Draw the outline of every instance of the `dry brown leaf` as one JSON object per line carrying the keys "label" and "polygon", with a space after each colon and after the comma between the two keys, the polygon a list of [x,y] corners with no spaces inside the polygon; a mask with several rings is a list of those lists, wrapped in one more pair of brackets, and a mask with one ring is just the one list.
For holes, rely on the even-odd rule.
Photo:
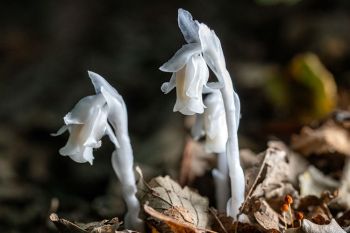
{"label": "dry brown leaf", "polygon": [[[291,150],[286,144],[281,141],[274,140],[268,142],[268,147],[270,148],[274,148],[285,152],[286,154],[286,160],[288,164],[289,169],[287,170],[288,174],[287,178],[290,183],[296,186],[299,184],[298,181],[298,176],[304,172],[307,168],[309,163],[303,156]],[[252,157],[252,155],[249,156]]]}
{"label": "dry brown leaf", "polygon": [[334,201],[343,208],[348,209],[350,209],[350,159],[347,159],[346,162],[345,166],[343,170],[343,174],[340,187],[339,186],[339,191],[338,198]]}
{"label": "dry brown leaf", "polygon": [[199,142],[195,140],[190,137],[187,137],[186,141],[181,164],[179,181],[182,186],[185,185],[191,184],[196,178],[204,175],[206,171],[210,170],[210,163],[212,163],[215,158],[213,154],[205,152],[204,146]]}
{"label": "dry brown leaf", "polygon": [[313,223],[310,221],[306,219],[304,219],[302,225],[302,230],[306,233],[346,233],[339,225],[333,218],[330,223],[327,225],[320,225]]}
{"label": "dry brown leaf", "polygon": [[286,152],[280,148],[273,146],[276,144],[270,143],[270,147],[262,154],[259,155],[261,162],[255,166],[246,170],[245,174],[247,182],[247,188],[248,192],[246,198],[247,202],[252,197],[265,197],[266,199],[270,199],[283,198],[285,194],[290,194],[296,197],[298,196],[297,192],[294,190],[293,186],[289,184],[289,174],[291,173],[289,163],[288,165]]}
{"label": "dry brown leaf", "polygon": [[[139,182],[139,189],[138,194],[142,204],[145,204],[161,214],[166,216],[177,222],[179,224],[189,224],[198,229],[205,229],[209,227],[209,215],[208,211],[209,205],[208,199],[191,190],[187,187],[183,188],[168,176],[164,177],[157,177],[152,179],[148,184]],[[155,224],[151,221],[149,222],[161,232],[165,229],[169,227],[167,224]],[[162,219],[156,218],[158,223]]]}
{"label": "dry brown leaf", "polygon": [[253,152],[249,149],[241,149],[239,153],[240,155],[240,162],[243,169],[244,170],[252,167],[260,162],[261,158],[260,158]]}
{"label": "dry brown leaf", "polygon": [[302,129],[299,135],[293,135],[291,141],[291,147],[296,151],[306,156],[312,155],[313,154],[317,155],[330,153],[334,153],[336,152],[343,155],[350,156],[350,132],[341,125],[337,124],[332,120],[329,120],[326,122],[317,129],[313,129],[307,126]]}
{"label": "dry brown leaf", "polygon": [[328,204],[331,200],[335,198],[335,196],[327,192],[325,192],[321,195],[321,199],[320,197],[312,196],[308,196],[301,198],[297,209],[302,212],[303,212],[306,219],[310,219],[314,221],[315,223],[322,224],[328,223],[333,217],[328,207]]}
{"label": "dry brown leaf", "polygon": [[134,232],[132,231],[117,231],[120,225],[118,218],[114,218],[110,220],[104,220],[100,222],[94,222],[86,224],[76,224],[64,219],[60,218],[54,213],[53,212],[50,216],[50,220],[53,222],[60,233],[105,233],[130,232]]}
{"label": "dry brown leaf", "polygon": [[340,183],[329,176],[324,175],[322,172],[313,166],[309,166],[307,170],[302,174],[299,177],[300,191],[300,195],[304,197],[305,196],[312,195],[319,196],[325,191],[333,191],[339,187]]}
{"label": "dry brown leaf", "polygon": [[306,219],[302,221],[302,227],[300,228],[290,228],[285,231],[285,233],[346,233],[346,230],[345,232],[333,218],[328,225],[322,225],[316,224]]}
{"label": "dry brown leaf", "polygon": [[220,233],[228,233],[235,232],[237,229],[237,233],[260,233],[263,231],[260,231],[258,227],[247,223],[238,222],[238,227],[236,226],[237,222],[235,222],[233,218],[224,214],[220,213],[217,213],[216,209],[211,208],[210,211],[212,215],[214,220],[213,219],[212,229],[217,232]]}
{"label": "dry brown leaf", "polygon": [[279,214],[274,211],[266,201],[262,200],[261,199],[258,206],[260,207],[255,211],[254,212],[254,216],[257,222],[266,230],[271,230],[273,229],[278,230],[279,228]]}
{"label": "dry brown leaf", "polygon": [[[165,223],[169,228],[171,233],[193,233],[212,232],[211,230],[197,228],[197,227],[183,220],[173,216],[169,216],[165,214],[162,214],[146,204],[145,203],[144,208],[145,212],[154,218],[159,220]],[[178,212],[174,215],[178,216]],[[166,231],[162,230],[161,232],[163,233]]]}
{"label": "dry brown leaf", "polygon": [[[251,220],[259,223],[263,229],[268,230],[274,229],[279,230],[279,219],[284,219],[275,211],[279,211],[281,204],[282,206],[284,195],[289,194],[293,196],[296,201],[298,198],[298,194],[290,182],[290,174],[295,174],[288,162],[286,148],[281,142],[269,142],[269,148],[263,153],[259,155],[260,161],[257,165],[246,170],[245,174],[246,176],[248,191],[245,201],[242,206],[242,212],[249,216]],[[289,225],[291,220],[287,218],[287,219]]]}
{"label": "dry brown leaf", "polygon": [[337,222],[338,222],[340,226],[345,227],[349,227],[350,225],[350,210],[349,210],[344,213],[338,218],[337,217]]}

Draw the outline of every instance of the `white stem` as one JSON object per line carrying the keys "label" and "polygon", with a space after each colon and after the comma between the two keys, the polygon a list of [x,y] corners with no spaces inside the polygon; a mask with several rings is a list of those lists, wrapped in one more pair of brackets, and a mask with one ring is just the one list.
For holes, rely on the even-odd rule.
{"label": "white stem", "polygon": [[[111,122],[114,129],[117,133],[116,134],[117,141],[119,142],[119,147],[117,144],[115,150],[112,155],[112,165],[115,172],[117,176],[120,181],[122,188],[122,192],[124,200],[127,206],[127,212],[124,219],[125,223],[125,227],[128,229],[136,230],[140,232],[144,232],[144,225],[143,221],[139,218],[140,208],[140,204],[136,196],[137,189],[135,176],[133,168],[133,153],[128,132],[128,126],[126,108],[124,103],[121,104],[124,106],[124,114],[119,114],[115,115],[115,121]],[[118,128],[118,131],[115,129]]]}
{"label": "white stem", "polygon": [[213,174],[216,190],[216,197],[217,207],[218,211],[223,212],[227,211],[226,210],[227,203],[230,197],[230,192],[228,176],[229,176],[228,172],[228,168],[227,161],[226,153],[219,153],[218,156],[218,164],[217,169],[213,169]]}
{"label": "white stem", "polygon": [[229,172],[230,179],[231,183],[231,196],[230,203],[228,203],[227,214],[235,219],[239,212],[239,208],[244,201],[245,182],[244,178],[244,174],[242,168],[240,164],[237,129],[238,131],[238,122],[236,121],[235,104],[234,92],[231,78],[227,70],[225,69],[221,73],[224,86],[221,91],[223,98],[225,108],[226,118],[228,130],[228,138],[226,146],[226,150]]}

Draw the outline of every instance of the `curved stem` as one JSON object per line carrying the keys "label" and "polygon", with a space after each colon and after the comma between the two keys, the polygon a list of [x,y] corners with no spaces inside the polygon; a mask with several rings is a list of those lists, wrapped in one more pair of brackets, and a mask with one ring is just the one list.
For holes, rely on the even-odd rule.
{"label": "curved stem", "polygon": [[239,212],[239,208],[244,201],[244,197],[245,183],[243,171],[240,164],[239,151],[237,129],[238,131],[238,126],[236,110],[233,86],[231,78],[226,68],[222,73],[222,81],[224,82],[224,86],[221,91],[223,98],[225,109],[228,132],[228,138],[226,146],[226,150],[229,172],[231,187],[231,197],[230,201],[227,205],[227,214],[236,219]]}
{"label": "curved stem", "polygon": [[228,176],[228,169],[226,153],[220,153],[216,156],[218,156],[218,164],[217,169],[213,169],[213,174],[215,185],[217,209],[221,212],[225,212],[226,210],[227,201],[228,201],[230,197],[230,193]]}
{"label": "curved stem", "polygon": [[126,135],[117,136],[120,146],[120,147],[115,150],[112,155],[112,165],[115,172],[121,184],[122,188],[122,194],[125,202],[127,206],[127,213],[124,219],[125,223],[125,227],[130,229],[137,230],[143,232],[143,223],[141,219],[139,219],[140,208],[140,204],[136,196],[137,189],[135,177],[133,169],[133,157],[132,150],[130,142],[129,137]]}

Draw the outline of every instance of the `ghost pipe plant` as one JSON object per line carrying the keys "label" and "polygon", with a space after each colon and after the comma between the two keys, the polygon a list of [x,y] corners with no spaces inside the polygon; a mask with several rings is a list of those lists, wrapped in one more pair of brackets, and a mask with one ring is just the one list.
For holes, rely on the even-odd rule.
{"label": "ghost pipe plant", "polygon": [[216,189],[216,193],[217,209],[223,213],[226,209],[227,202],[230,197],[229,178],[227,160],[225,150],[226,152],[226,145],[228,136],[225,112],[222,96],[220,90],[214,90],[203,100],[206,107],[203,114],[197,114],[195,123],[192,129],[192,135],[196,141],[202,136],[205,136],[204,149],[209,153],[218,153],[218,162],[217,169],[213,169],[212,174],[213,175]]}
{"label": "ghost pipe plant", "polygon": [[128,133],[128,129],[127,110],[122,97],[104,78],[97,74],[92,72],[88,72],[95,89],[96,95],[86,97],[80,100],[75,106],[64,118],[65,125],[53,136],[60,135],[69,129],[70,135],[67,144],[59,150],[61,155],[68,156],[75,161],[81,163],[88,162],[92,165],[94,158],[92,152],[93,148],[99,148],[101,145],[101,139],[104,135],[108,135],[110,139],[115,146],[115,150],[112,154],[112,166],[121,183],[123,196],[128,210],[125,217],[125,224],[127,228],[143,231],[143,222],[139,219],[140,205],[136,195],[137,190],[133,168],[133,154]]}
{"label": "ghost pipe plant", "polygon": [[[234,90],[230,75],[226,68],[225,60],[220,41],[214,31],[210,30],[205,24],[193,20],[191,14],[183,9],[179,9],[178,16],[178,21],[179,27],[182,32],[187,43],[166,63],[160,67],[160,70],[173,73],[171,80],[163,84],[161,88],[164,93],[169,93],[175,86],[177,91],[177,101],[173,111],[179,111],[186,115],[191,115],[197,113],[203,113],[202,96],[203,91],[208,92],[212,88],[219,88],[222,95],[225,111],[227,127],[228,137],[226,145],[226,152],[231,188],[231,197],[227,204],[227,214],[236,218],[239,212],[239,208],[244,200],[244,194],[245,184],[243,171],[240,164],[237,132],[240,113],[240,102],[238,96]],[[214,85],[207,83],[208,79],[208,71],[207,64],[218,79],[218,85]]]}

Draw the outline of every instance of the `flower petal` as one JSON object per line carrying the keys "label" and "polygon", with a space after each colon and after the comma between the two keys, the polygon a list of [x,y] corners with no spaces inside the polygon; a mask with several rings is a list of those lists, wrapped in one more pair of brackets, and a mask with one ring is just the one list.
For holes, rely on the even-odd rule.
{"label": "flower petal", "polygon": [[111,93],[104,89],[104,87],[101,87],[101,92],[105,99],[107,103],[109,109],[108,120],[111,124],[114,129],[114,132],[118,133],[122,133],[121,130],[121,126],[124,125],[127,129],[127,123],[128,121],[127,116],[127,112],[125,104],[121,96],[118,99],[114,97]]}
{"label": "flower petal", "polygon": [[90,147],[86,147],[83,152],[83,157],[86,161],[90,163],[90,165],[93,165],[94,156],[93,155],[93,149]]}
{"label": "flower petal", "polygon": [[90,147],[97,148],[100,146],[100,142],[101,138],[105,135],[107,125],[108,107],[106,104],[104,107],[100,108],[96,108],[92,111],[94,111],[89,118],[82,129],[81,135],[80,136],[84,146],[88,146]]}
{"label": "flower petal", "polygon": [[63,125],[56,133],[52,133],[49,135],[54,136],[58,136],[62,134],[67,130],[68,130],[69,126],[67,125]]}
{"label": "flower petal", "polygon": [[175,88],[176,84],[176,75],[177,74],[173,73],[169,82],[166,82],[162,84],[161,89],[164,94],[168,94],[171,90]]}
{"label": "flower petal", "polygon": [[81,137],[81,131],[83,127],[83,125],[71,125],[70,128],[71,132],[67,142],[65,146],[60,149],[59,152],[60,154],[66,156],[75,154],[80,153],[81,149],[82,151],[83,144],[80,137]]}
{"label": "flower petal", "polygon": [[198,43],[193,43],[191,44],[186,44],[181,47],[174,55],[170,60],[165,63],[159,68],[161,71],[168,72],[176,72],[183,68],[188,61],[191,57],[192,56],[197,53],[200,53],[201,49],[201,45]]}
{"label": "flower petal", "polygon": [[206,111],[204,113],[204,125],[206,136],[205,148],[207,152],[223,153],[226,149],[226,145],[228,137],[227,125],[226,120],[224,105],[221,92],[217,90],[216,91],[208,95],[204,101],[207,107]]}
{"label": "flower petal", "polygon": [[217,91],[219,89],[223,88],[224,86],[225,85],[221,82],[208,82],[204,85],[203,90],[203,94],[207,94]]}
{"label": "flower petal", "polygon": [[204,107],[202,101],[202,99],[190,98],[184,101],[182,101],[177,98],[173,111],[175,112],[178,111],[185,115],[192,115],[197,114],[195,113],[202,114],[204,111]]}
{"label": "flower petal", "polygon": [[185,10],[180,8],[179,10],[178,8],[178,24],[181,31],[187,43],[190,43],[199,42],[199,37],[198,32],[199,28],[198,26],[198,22],[193,20],[192,16],[189,12]]}
{"label": "flower petal", "polygon": [[209,71],[205,62],[202,56],[193,56],[191,59],[190,65],[187,66],[186,73],[186,81],[188,82],[185,82],[186,95],[193,98],[202,98],[202,95],[203,87],[207,82],[209,78]]}
{"label": "flower petal", "polygon": [[94,156],[93,157],[92,148],[90,147],[84,147],[81,152],[74,154],[69,155],[70,158],[74,161],[78,163],[82,163],[89,162],[92,166],[93,162]]}
{"label": "flower petal", "polygon": [[216,35],[214,31],[210,30],[205,24],[201,23],[199,26],[199,35],[203,53],[204,58],[209,66],[218,78],[220,82],[220,79],[221,75],[218,71],[225,69],[226,66],[224,57],[220,41]]}
{"label": "flower petal", "polygon": [[84,124],[87,120],[87,119],[90,115],[93,108],[98,107],[103,105],[105,101],[102,95],[94,95],[92,96],[88,96],[81,99],[74,107],[71,112],[70,112],[64,117],[64,121],[66,125],[75,124]]}
{"label": "flower petal", "polygon": [[97,94],[101,93],[101,89],[102,87],[108,92],[115,98],[119,100],[122,99],[121,95],[119,94],[117,90],[113,87],[100,75],[91,71],[88,71],[88,74],[90,78],[93,85],[94,85],[95,91]]}

